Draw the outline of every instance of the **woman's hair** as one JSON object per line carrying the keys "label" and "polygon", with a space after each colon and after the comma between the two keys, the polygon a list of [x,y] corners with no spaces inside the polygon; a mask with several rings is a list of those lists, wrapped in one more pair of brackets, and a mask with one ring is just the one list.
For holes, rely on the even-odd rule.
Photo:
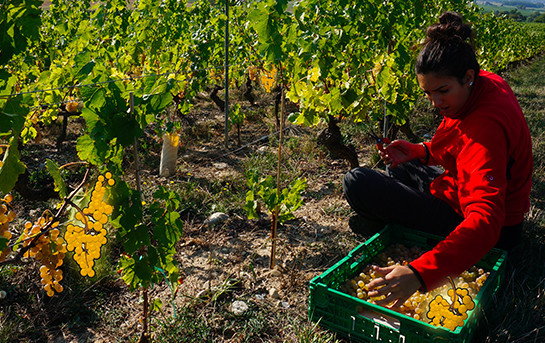
{"label": "woman's hair", "polygon": [[439,23],[431,25],[427,30],[427,38],[418,56],[415,67],[416,74],[422,74],[435,73],[443,75],[456,77],[461,84],[462,80],[468,69],[473,69],[478,76],[480,68],[476,58],[473,46],[473,42],[474,32],[469,25],[463,22],[463,18],[457,13],[448,11],[442,14],[439,19]]}

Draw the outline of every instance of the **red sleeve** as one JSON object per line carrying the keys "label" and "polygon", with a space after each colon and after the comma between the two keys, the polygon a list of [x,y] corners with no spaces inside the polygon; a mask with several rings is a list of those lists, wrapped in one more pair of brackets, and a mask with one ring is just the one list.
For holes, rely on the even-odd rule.
{"label": "red sleeve", "polygon": [[419,273],[425,284],[425,288],[430,290],[446,282],[446,276],[456,276],[476,263],[495,245],[498,240],[505,217],[505,202],[507,182],[506,172],[508,159],[507,152],[508,151],[506,134],[499,123],[486,116],[473,116],[464,127],[457,153],[456,166],[457,173],[455,177],[458,188],[458,198],[464,219],[461,224],[442,241],[437,244],[434,248],[411,263],[412,267]]}

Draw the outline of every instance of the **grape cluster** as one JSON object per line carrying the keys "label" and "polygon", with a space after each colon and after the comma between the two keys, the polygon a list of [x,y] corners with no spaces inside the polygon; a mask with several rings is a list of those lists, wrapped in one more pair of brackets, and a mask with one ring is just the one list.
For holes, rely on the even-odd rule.
{"label": "grape cluster", "polygon": [[219,84],[223,82],[223,74],[221,70],[211,69],[210,68],[210,73],[209,78],[215,82],[215,83]]}
{"label": "grape cluster", "polygon": [[74,252],[73,258],[80,267],[80,272],[82,276],[92,277],[95,275],[94,266],[94,261],[100,257],[101,248],[107,241],[106,235],[107,231],[104,227],[113,211],[113,207],[104,201],[106,189],[116,183],[109,172],[104,175],[100,175],[94,186],[89,204],[82,211],[77,213],[75,217],[82,225],[68,224],[65,236],[67,244],[67,250]]}
{"label": "grape cluster", "polygon": [[258,68],[255,66],[250,66],[248,69],[248,76],[252,82],[253,81],[256,82],[258,77]]}
{"label": "grape cluster", "polygon": [[[11,206],[11,202],[13,198],[11,194],[6,194],[3,199],[0,199],[0,236],[10,240],[12,236],[11,232],[9,230],[9,223],[13,221],[16,217],[16,213]],[[0,252],[0,261],[4,260],[10,251],[9,247],[7,247]]]}
{"label": "grape cluster", "polygon": [[76,101],[78,100],[72,97],[68,97],[68,101],[66,104],[66,111],[70,113],[76,113],[82,109],[83,105],[83,103]]}
{"label": "grape cluster", "polygon": [[[369,297],[366,285],[373,280],[381,276],[372,269],[372,265],[386,266],[399,265],[406,265],[411,261],[422,255],[425,251],[419,247],[407,247],[402,244],[393,244],[377,255],[371,264],[365,266],[361,272],[340,286],[341,291],[350,295],[375,304],[377,300],[382,300],[385,296],[373,297]],[[426,293],[416,292],[408,299],[395,311],[421,321],[430,322],[433,326],[437,321],[433,322],[433,310],[429,318],[430,305],[435,301],[434,306],[439,298],[438,304],[446,304],[439,299],[443,299],[454,294],[451,288],[449,293],[449,285],[444,285]],[[461,287],[456,289],[458,296],[462,295],[456,306],[454,299],[452,304],[447,302],[447,312],[451,305],[455,313],[460,313],[458,307],[466,311],[473,309],[468,300],[474,298],[486,280],[489,274],[482,269],[473,266],[452,281]],[[451,322],[440,318],[438,324],[445,327],[452,328]]]}
{"label": "grape cluster", "polygon": [[261,84],[267,93],[270,93],[274,85],[277,72],[277,70],[274,66],[269,70],[262,70],[260,74],[260,80]]}
{"label": "grape cluster", "polygon": [[431,320],[431,324],[435,326],[442,326],[452,331],[453,331],[458,327],[462,327],[468,316],[467,311],[472,310],[475,306],[475,304],[467,289],[454,287],[448,290],[448,295],[451,299],[451,304],[441,295],[437,295],[429,304],[429,310],[426,317]]}
{"label": "grape cluster", "polygon": [[23,242],[23,247],[29,247],[23,256],[33,258],[41,263],[40,272],[41,278],[41,282],[48,296],[53,296],[55,292],[59,293],[63,291],[63,287],[59,283],[63,278],[61,268],[66,252],[66,243],[60,234],[60,232],[57,228],[59,224],[52,216],[43,215],[35,222],[25,222],[22,236]]}

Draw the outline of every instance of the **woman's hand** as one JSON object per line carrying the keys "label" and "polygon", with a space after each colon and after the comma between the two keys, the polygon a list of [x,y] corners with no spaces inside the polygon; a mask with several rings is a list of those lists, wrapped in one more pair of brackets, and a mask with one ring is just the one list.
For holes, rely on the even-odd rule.
{"label": "woman's hand", "polygon": [[426,152],[422,144],[417,144],[408,142],[404,140],[396,140],[384,147],[384,149],[379,153],[386,164],[394,168],[403,163],[417,158],[421,159],[425,157]]}
{"label": "woman's hand", "polygon": [[421,287],[421,284],[414,272],[407,266],[396,265],[382,268],[374,265],[373,270],[384,276],[375,279],[366,285],[369,291],[368,294],[371,297],[375,297],[383,295],[387,297],[382,300],[377,300],[376,303],[383,306],[387,305],[391,303],[391,308],[398,308],[415,292]]}

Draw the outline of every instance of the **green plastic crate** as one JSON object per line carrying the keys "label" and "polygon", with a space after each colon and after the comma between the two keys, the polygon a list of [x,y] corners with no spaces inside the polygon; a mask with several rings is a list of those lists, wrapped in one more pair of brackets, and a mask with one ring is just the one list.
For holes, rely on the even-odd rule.
{"label": "green plastic crate", "polygon": [[[470,342],[476,328],[480,313],[488,304],[502,281],[507,254],[504,250],[493,249],[476,265],[491,273],[474,299],[475,308],[468,312],[468,317],[464,325],[452,331],[442,327],[437,327],[385,308],[351,296],[339,290],[340,286],[348,279],[355,276],[381,252],[388,246],[394,243],[401,243],[407,246],[418,246],[428,250],[434,246],[443,238],[393,225],[388,225],[381,231],[351,251],[347,256],[323,273],[310,281],[309,310],[309,319],[354,341],[367,342],[413,343],[418,342]],[[359,313],[357,308],[364,309],[365,315]]]}

